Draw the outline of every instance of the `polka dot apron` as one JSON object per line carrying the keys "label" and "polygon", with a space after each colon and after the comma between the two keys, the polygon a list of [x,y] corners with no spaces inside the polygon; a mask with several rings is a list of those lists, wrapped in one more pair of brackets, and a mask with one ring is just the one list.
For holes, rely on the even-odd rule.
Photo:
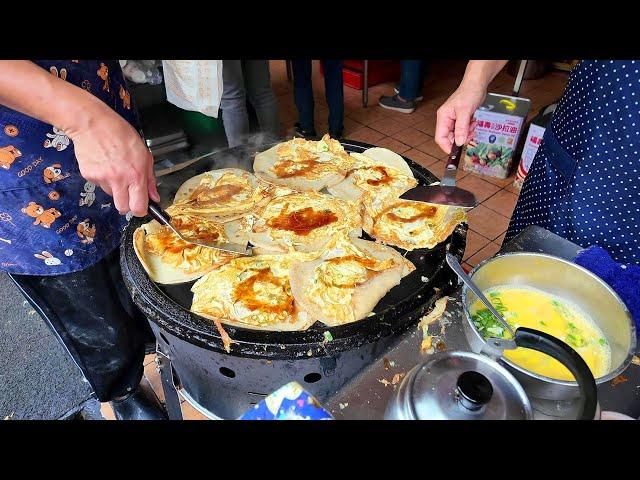
{"label": "polka dot apron", "polygon": [[[112,199],[98,187],[81,176],[71,139],[60,129],[0,105],[0,269],[13,274],[56,275],[82,270],[98,262],[118,246],[126,220],[115,208]],[[54,75],[95,95],[133,125],[137,125],[137,118],[118,62],[105,60],[49,60],[34,62]]]}
{"label": "polka dot apron", "polygon": [[640,61],[582,61],[573,69],[566,89],[548,128],[525,181],[505,238],[507,242],[529,225],[539,225],[581,246],[599,245],[607,250],[617,262],[640,264]]}

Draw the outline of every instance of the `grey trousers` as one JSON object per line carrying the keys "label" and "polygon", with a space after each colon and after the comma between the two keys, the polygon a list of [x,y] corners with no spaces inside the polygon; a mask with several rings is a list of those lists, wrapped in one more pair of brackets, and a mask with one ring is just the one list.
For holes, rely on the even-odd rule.
{"label": "grey trousers", "polygon": [[269,65],[267,60],[223,60],[223,92],[220,107],[222,111],[223,123],[229,146],[234,147],[246,143],[249,137],[249,124],[246,100],[248,98],[256,112],[261,132],[270,137],[279,138],[281,131],[276,98],[271,88],[270,79]]}

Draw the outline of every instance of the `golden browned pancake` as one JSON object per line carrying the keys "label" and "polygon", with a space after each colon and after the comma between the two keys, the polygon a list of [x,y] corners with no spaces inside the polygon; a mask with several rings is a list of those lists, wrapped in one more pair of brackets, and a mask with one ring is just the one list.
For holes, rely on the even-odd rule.
{"label": "golden browned pancake", "polygon": [[339,142],[326,135],[319,141],[312,141],[296,138],[277,145],[263,152],[256,154],[254,161],[254,170],[257,176],[268,182],[288,187],[301,191],[318,191],[328,186],[334,185],[342,181],[354,162],[353,158],[347,153]]}
{"label": "golden browned pancake", "polygon": [[257,213],[258,218],[253,225],[249,238],[254,245],[273,252],[306,251],[312,251],[320,249],[329,239],[338,234],[352,234],[356,236],[361,235],[361,218],[358,207],[353,203],[315,192],[307,192],[283,196],[273,199]]}
{"label": "golden browned pancake", "polygon": [[[185,242],[178,238],[169,228],[154,220],[137,228],[134,234],[134,250],[140,261],[152,280],[159,283],[168,284],[181,283],[194,280],[234,258],[234,254]],[[223,226],[215,222],[200,218],[186,215],[178,215],[172,218],[172,223],[176,229],[186,236],[208,241],[225,241],[227,237]]]}
{"label": "golden browned pancake", "polygon": [[359,320],[367,316],[383,296],[405,276],[415,269],[414,265],[392,248],[369,241],[339,236],[327,245],[320,258],[292,265],[290,277],[292,293],[299,306],[311,316],[330,326],[341,325]]}
{"label": "golden browned pancake", "polygon": [[363,196],[362,208],[363,214],[363,229],[374,238],[387,244],[397,246],[406,250],[412,250],[422,248],[432,248],[450,236],[457,225],[467,220],[464,209],[454,207],[430,204],[414,201],[397,199],[392,195],[376,195],[372,192],[366,192]]}
{"label": "golden browned pancake", "polygon": [[182,214],[194,215],[220,222],[225,222],[240,218],[254,209],[263,201],[269,198],[268,192],[251,173],[238,169],[230,168],[210,171],[194,177],[188,180],[181,186],[176,194],[173,205],[165,210],[171,215]]}
{"label": "golden browned pancake", "polygon": [[294,253],[285,255],[261,255],[236,259],[202,277],[192,286],[193,298],[191,310],[199,315],[212,319],[218,319],[222,322],[233,326],[253,329],[282,331],[293,330],[304,330],[316,321],[298,308],[291,293],[289,278],[289,270],[293,264],[310,258],[308,254]]}

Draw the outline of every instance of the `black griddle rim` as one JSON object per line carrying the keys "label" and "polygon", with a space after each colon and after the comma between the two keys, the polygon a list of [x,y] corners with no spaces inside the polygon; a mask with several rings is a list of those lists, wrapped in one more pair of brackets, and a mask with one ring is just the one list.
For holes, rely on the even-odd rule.
{"label": "black griddle rim", "polygon": [[[446,287],[455,284],[455,274],[447,269],[443,254],[439,259],[434,274],[408,297],[372,316],[346,325],[302,331],[288,332],[265,331],[233,327],[222,324],[233,341],[230,354],[235,355],[263,357],[310,357],[323,356],[336,351],[342,351],[375,341],[381,337],[397,333],[416,321],[433,302],[441,295]],[[134,300],[148,318],[179,337],[215,350],[223,351],[222,341],[219,333],[211,320],[191,312],[169,298],[147,275],[132,249],[133,231],[149,219],[134,217],[125,229],[121,245],[121,263],[124,281]],[[428,256],[440,249],[448,249],[461,260],[464,251],[467,227],[466,223],[458,226],[451,236],[433,249],[424,251]],[[431,183],[439,180],[430,171],[406,157],[402,156],[416,174],[418,182]],[[375,146],[345,139],[341,143],[352,151],[362,151]],[[326,342],[324,331],[330,332],[333,339]],[[262,151],[271,145],[262,145],[252,153]]]}

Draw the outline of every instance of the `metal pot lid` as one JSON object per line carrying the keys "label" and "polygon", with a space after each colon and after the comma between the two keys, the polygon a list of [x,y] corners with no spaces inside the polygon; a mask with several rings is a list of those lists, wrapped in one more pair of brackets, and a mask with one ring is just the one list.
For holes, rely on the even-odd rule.
{"label": "metal pot lid", "polygon": [[506,369],[494,361],[485,356],[469,352],[453,351],[443,351],[433,355],[416,373],[409,388],[408,396],[415,417],[422,420],[446,419],[451,420],[524,420],[533,418],[532,408],[524,389]]}

